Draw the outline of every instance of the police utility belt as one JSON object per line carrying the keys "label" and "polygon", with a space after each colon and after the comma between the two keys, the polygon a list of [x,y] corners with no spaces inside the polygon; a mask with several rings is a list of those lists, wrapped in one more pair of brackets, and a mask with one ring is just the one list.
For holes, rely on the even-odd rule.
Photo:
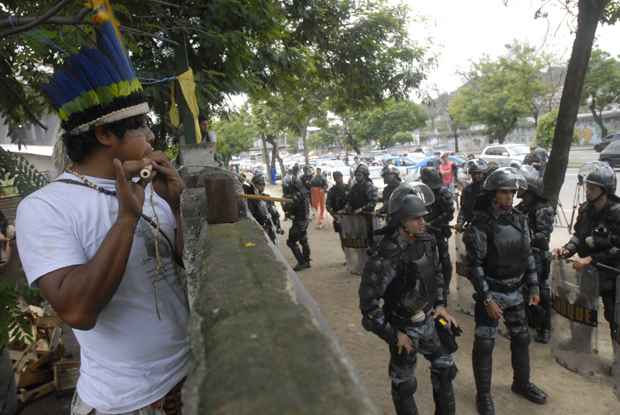
{"label": "police utility belt", "polygon": [[490,291],[502,293],[506,293],[513,292],[519,290],[523,286],[524,280],[523,275],[515,278],[501,279],[502,280],[489,277],[484,277],[489,287]]}
{"label": "police utility belt", "polygon": [[414,312],[408,317],[397,311],[391,311],[389,317],[390,323],[396,327],[403,328],[409,326],[413,326],[422,325],[426,321],[427,315],[431,312],[432,308],[428,303],[423,309]]}

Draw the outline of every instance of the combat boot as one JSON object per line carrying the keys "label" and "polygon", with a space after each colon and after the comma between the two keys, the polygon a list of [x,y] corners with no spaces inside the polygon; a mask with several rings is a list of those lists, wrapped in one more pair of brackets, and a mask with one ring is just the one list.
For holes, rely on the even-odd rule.
{"label": "combat boot", "polygon": [[492,356],[495,340],[488,338],[476,337],[474,341],[474,346],[472,354],[472,361],[477,393],[476,396],[476,404],[479,415],[495,415],[495,408],[491,393],[492,367]]}
{"label": "combat boot", "polygon": [[522,396],[534,403],[541,404],[546,404],[547,394],[530,381],[529,341],[529,332],[525,332],[512,334],[511,343],[511,358],[514,375],[511,389],[514,393]]}

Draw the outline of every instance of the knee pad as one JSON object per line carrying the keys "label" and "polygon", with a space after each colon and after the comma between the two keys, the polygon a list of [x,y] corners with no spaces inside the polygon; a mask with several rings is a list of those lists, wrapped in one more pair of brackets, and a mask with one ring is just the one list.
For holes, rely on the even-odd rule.
{"label": "knee pad", "polygon": [[529,329],[525,326],[524,330],[521,330],[513,332],[511,329],[510,333],[510,337],[511,335],[510,341],[516,345],[522,346],[526,346],[529,345],[530,341]]}
{"label": "knee pad", "polygon": [[486,337],[479,337],[476,332],[474,343],[474,350],[479,353],[487,354],[491,354],[493,351],[495,343],[495,339]]}
{"label": "knee pad", "polygon": [[405,381],[398,384],[392,383],[392,393],[395,397],[400,398],[405,398],[410,397],[416,393],[417,389],[417,380],[415,377]]}
{"label": "knee pad", "polygon": [[451,382],[455,379],[458,372],[458,369],[455,363],[447,367],[431,367],[431,371],[432,375],[437,377],[441,383],[447,382]]}

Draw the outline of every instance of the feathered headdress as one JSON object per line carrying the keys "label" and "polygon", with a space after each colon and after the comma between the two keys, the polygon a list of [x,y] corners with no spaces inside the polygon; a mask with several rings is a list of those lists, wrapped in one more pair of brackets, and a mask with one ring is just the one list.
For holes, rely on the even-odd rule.
{"label": "feathered headdress", "polygon": [[79,134],[87,131],[95,126],[107,124],[127,118],[147,113],[149,108],[143,93],[142,85],[137,78],[126,51],[122,45],[119,31],[108,0],[90,0],[87,4],[97,12],[93,18],[96,28],[97,48],[82,48],[79,53],[68,58],[64,66],[56,70],[50,82],[43,87],[43,92],[49,97],[61,120],[63,129],[71,134]]}

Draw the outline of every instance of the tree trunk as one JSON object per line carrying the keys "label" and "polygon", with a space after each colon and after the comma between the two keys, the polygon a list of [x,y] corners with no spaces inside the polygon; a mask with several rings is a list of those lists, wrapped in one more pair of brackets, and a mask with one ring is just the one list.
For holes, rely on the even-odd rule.
{"label": "tree trunk", "polygon": [[604,124],[602,116],[602,108],[599,114],[596,109],[596,98],[592,96],[591,102],[589,106],[591,113],[595,122],[599,127],[601,131],[601,138],[605,138],[607,136],[608,132],[608,131]]}
{"label": "tree trunk", "polygon": [[545,195],[553,204],[557,205],[559,193],[564,181],[568,162],[568,158],[574,132],[574,126],[576,121],[586,72],[588,65],[597,26],[608,0],[578,0],[578,23],[575,40],[573,46],[571,57],[568,64],[566,76],[561,98],[549,160],[545,170],[544,181],[544,189]]}
{"label": "tree trunk", "polygon": [[274,184],[274,181],[272,179],[271,170],[272,164],[270,163],[270,159],[267,147],[267,143],[264,134],[260,134],[262,135],[260,136],[261,140],[263,156],[266,168],[266,173],[268,177],[271,184]]}
{"label": "tree trunk", "polygon": [[455,149],[455,153],[458,153],[459,151],[459,142],[458,129],[453,129],[453,133]]}
{"label": "tree trunk", "polygon": [[276,159],[279,163],[281,171],[281,177],[284,177],[285,173],[286,173],[284,164],[282,159],[279,154],[279,151],[277,141],[277,137],[273,136],[274,135],[270,135],[266,137],[266,141],[270,143],[272,146],[272,165],[275,165],[275,161]]}

